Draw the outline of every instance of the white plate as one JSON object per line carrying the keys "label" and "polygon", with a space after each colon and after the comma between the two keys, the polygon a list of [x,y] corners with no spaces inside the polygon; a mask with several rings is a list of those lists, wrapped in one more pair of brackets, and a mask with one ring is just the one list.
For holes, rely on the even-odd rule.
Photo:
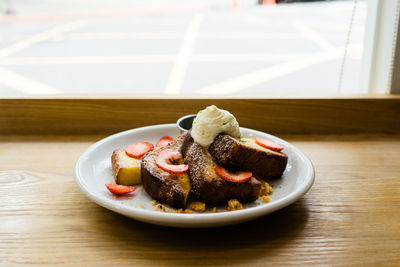
{"label": "white plate", "polygon": [[270,202],[266,203],[258,201],[245,205],[243,210],[226,212],[223,207],[219,207],[217,213],[209,212],[193,214],[167,213],[156,211],[155,207],[151,205],[152,199],[145,191],[143,187],[139,185],[135,192],[123,196],[115,197],[105,188],[105,183],[112,182],[113,178],[110,158],[113,151],[118,148],[124,148],[133,142],[146,141],[155,144],[160,137],[167,135],[174,137],[178,136],[179,132],[175,124],[162,124],[134,129],[115,134],[99,141],[88,148],[78,159],[75,166],[74,173],[76,182],[82,191],[92,200],[103,207],[143,222],[167,226],[184,227],[210,227],[234,224],[254,219],[287,206],[296,201],[310,189],[314,180],[314,169],[310,160],[301,151],[291,144],[274,136],[261,132],[245,128],[240,128],[244,137],[267,137],[286,146],[283,152],[288,155],[288,162],[287,167],[282,178],[276,180],[272,183],[274,190]]}

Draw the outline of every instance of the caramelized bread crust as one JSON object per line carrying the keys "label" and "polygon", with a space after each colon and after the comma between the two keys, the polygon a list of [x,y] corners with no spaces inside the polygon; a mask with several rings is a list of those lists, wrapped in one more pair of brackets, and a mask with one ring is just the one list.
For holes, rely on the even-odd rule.
{"label": "caramelized bread crust", "polygon": [[148,194],[159,202],[168,204],[176,208],[184,208],[186,205],[187,198],[190,191],[190,183],[188,174],[173,174],[163,170],[156,165],[155,160],[158,154],[163,150],[169,148],[181,152],[182,143],[183,143],[184,136],[179,136],[174,142],[165,147],[146,153],[141,160],[141,171],[143,186]]}
{"label": "caramelized bread crust", "polygon": [[185,162],[189,165],[189,176],[191,184],[191,191],[196,198],[209,204],[226,204],[231,199],[237,199],[241,202],[251,202],[257,199],[260,193],[262,183],[253,177],[249,181],[242,183],[236,183],[227,181],[219,177],[215,172],[216,163],[208,152],[196,143],[193,140],[189,132],[184,139],[182,150]]}
{"label": "caramelized bread crust", "polygon": [[286,154],[280,152],[276,152],[262,147],[256,144],[249,142],[241,142],[231,136],[224,134],[219,134],[214,140],[209,148],[209,152],[216,160],[220,164],[228,169],[237,170],[248,170],[258,177],[265,178],[271,177],[272,178],[276,178],[281,177],[286,167],[288,158]]}

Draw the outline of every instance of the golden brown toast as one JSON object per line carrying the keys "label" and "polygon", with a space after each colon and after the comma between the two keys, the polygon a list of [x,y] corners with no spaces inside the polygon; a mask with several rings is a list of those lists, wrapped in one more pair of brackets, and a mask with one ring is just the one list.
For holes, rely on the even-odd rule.
{"label": "golden brown toast", "polygon": [[226,134],[219,134],[210,146],[208,150],[218,163],[229,169],[236,170],[244,170],[251,171],[256,176],[260,178],[276,178],[281,177],[286,167],[288,159],[287,155],[283,153],[270,150],[260,146],[252,142],[246,141],[242,142]]}
{"label": "golden brown toast", "polygon": [[183,135],[176,138],[173,142],[166,146],[147,153],[143,157],[141,161],[141,172],[143,185],[147,193],[159,202],[168,204],[176,208],[183,208],[186,206],[187,198],[191,188],[189,178],[187,173],[183,174],[176,174],[170,173],[158,167],[155,161],[158,154],[165,149],[172,149],[181,152],[184,135]]}

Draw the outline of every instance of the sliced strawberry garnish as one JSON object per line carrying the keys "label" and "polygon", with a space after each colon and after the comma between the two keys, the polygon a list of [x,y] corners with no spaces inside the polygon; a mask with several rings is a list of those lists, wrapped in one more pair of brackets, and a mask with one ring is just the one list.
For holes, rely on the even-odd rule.
{"label": "sliced strawberry garnish", "polygon": [[165,149],[158,153],[158,154],[156,158],[156,162],[157,166],[164,170],[169,172],[172,173],[179,174],[186,173],[188,170],[188,165],[184,164],[175,165],[172,163],[182,160],[182,155],[180,152],[170,149]]}
{"label": "sliced strawberry garnish", "polygon": [[127,186],[115,184],[109,183],[110,184],[105,184],[109,191],[112,193],[117,195],[121,195],[129,193],[134,191],[135,189],[136,191],[136,187],[132,186]]}
{"label": "sliced strawberry garnish", "polygon": [[161,139],[157,142],[156,147],[162,147],[166,146],[170,143],[173,142],[173,138],[169,136],[163,136],[165,137],[159,138]]}
{"label": "sliced strawberry garnish", "polygon": [[129,145],[125,150],[126,154],[131,157],[136,158],[140,158],[146,153],[154,149],[154,147],[151,143],[147,142],[139,142]]}
{"label": "sliced strawberry garnish", "polygon": [[252,172],[247,171],[243,171],[231,172],[222,167],[223,166],[218,165],[215,169],[217,175],[226,180],[231,182],[242,183],[248,181],[252,176]]}
{"label": "sliced strawberry garnish", "polygon": [[283,150],[284,148],[284,146],[280,144],[278,144],[268,139],[264,138],[255,138],[256,143],[261,146],[271,150],[279,152]]}

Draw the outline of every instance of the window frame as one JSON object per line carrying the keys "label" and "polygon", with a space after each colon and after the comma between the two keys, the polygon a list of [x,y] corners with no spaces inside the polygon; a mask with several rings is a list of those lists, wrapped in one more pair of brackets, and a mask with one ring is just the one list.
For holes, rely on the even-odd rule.
{"label": "window frame", "polygon": [[[396,43],[395,52],[393,60],[392,76],[391,85],[391,91],[389,91],[393,94],[400,94],[400,29],[399,24],[400,26],[400,21],[397,21],[397,38]],[[400,7],[397,8],[400,9]]]}
{"label": "window frame", "polygon": [[399,14],[400,5],[399,1],[394,0],[390,1],[368,0],[368,8],[365,28],[369,31],[365,34],[362,67],[359,82],[359,86],[360,92],[377,94],[394,93],[399,93],[399,89],[397,84],[397,74],[400,69],[400,63],[399,58],[400,50],[398,36]]}

